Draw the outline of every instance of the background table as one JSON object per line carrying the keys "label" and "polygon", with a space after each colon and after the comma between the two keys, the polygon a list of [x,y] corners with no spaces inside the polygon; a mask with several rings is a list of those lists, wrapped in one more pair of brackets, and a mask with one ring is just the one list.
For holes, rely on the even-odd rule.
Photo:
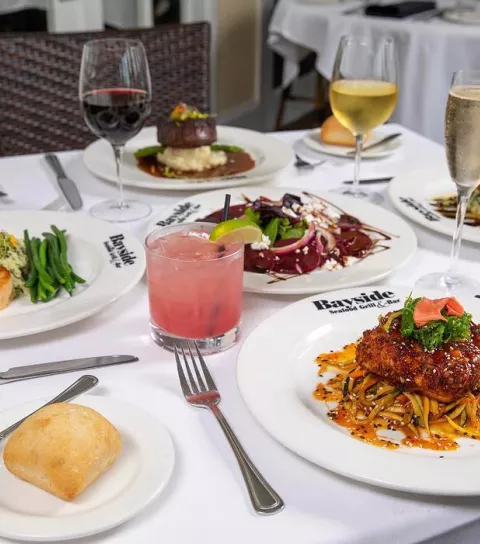
{"label": "background table", "polygon": [[[141,358],[139,363],[107,368],[93,372],[101,382],[92,393],[122,399],[155,414],[167,426],[174,440],[177,459],[173,477],[164,494],[135,519],[106,533],[80,540],[79,544],[120,544],[164,542],[170,544],[190,544],[194,542],[216,544],[272,543],[331,544],[406,544],[434,537],[433,542],[477,542],[480,529],[480,499],[426,497],[383,490],[337,476],[307,462],[276,443],[255,421],[240,397],[235,378],[235,364],[238,347],[207,359],[223,397],[222,408],[252,459],[286,502],[286,510],[273,517],[258,517],[252,513],[236,462],[214,418],[210,414],[187,406],[181,394],[172,355],[154,344],[148,335],[148,308],[146,288],[144,279],[133,291],[92,318],[57,330],[29,337],[1,342],[1,368],[30,363],[112,353],[131,353]],[[44,160],[40,155],[0,159],[0,185],[10,196],[10,202],[0,204],[0,211],[8,209],[39,209],[56,197]],[[443,164],[444,158],[442,147],[393,124],[389,130],[404,132],[404,145],[395,156],[377,161],[365,161],[362,175],[390,175],[424,165]],[[410,284],[424,272],[446,269],[451,240],[416,227],[420,247],[414,258],[383,283]],[[73,373],[0,386],[0,410],[37,398],[53,396],[77,378]],[[331,162],[311,173],[299,175],[292,167],[275,183],[317,191],[327,190],[352,177],[352,164],[337,166]],[[68,174],[78,183],[87,205],[116,194],[114,186],[95,179],[84,168],[80,151],[59,154]],[[242,334],[244,338],[263,320],[298,297],[279,297],[245,294]],[[178,193],[128,192],[149,202],[157,209],[189,195]],[[460,269],[472,275],[480,275],[479,246],[465,245]],[[296,145],[301,133],[281,133],[276,137]],[[143,238],[147,220],[130,226],[137,235]],[[457,532],[438,536],[460,527]],[[479,519],[479,524],[466,525]]]}
{"label": "background table", "polygon": [[394,19],[353,15],[342,15],[343,11],[351,9],[360,4],[345,2],[333,5],[327,5],[299,0],[280,0],[271,20],[269,40],[271,47],[285,58],[285,83],[289,82],[296,76],[298,63],[310,49],[317,53],[316,70],[326,78],[330,79],[340,36],[348,34],[361,34],[377,38],[388,36],[393,37],[397,46],[399,95],[398,104],[392,119],[438,142],[443,142],[445,105],[452,76],[458,69],[480,69],[480,26],[468,26],[451,23],[438,19],[422,22],[409,19]]}

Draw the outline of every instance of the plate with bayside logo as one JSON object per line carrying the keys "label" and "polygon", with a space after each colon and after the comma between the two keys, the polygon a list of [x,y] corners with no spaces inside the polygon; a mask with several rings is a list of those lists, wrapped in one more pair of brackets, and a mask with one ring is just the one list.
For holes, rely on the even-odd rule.
{"label": "plate with bayside logo", "polygon": [[[402,174],[394,178],[389,184],[389,197],[392,203],[398,211],[411,220],[428,229],[452,237],[455,230],[456,186],[451,180],[448,170],[444,168],[436,170],[426,169]],[[480,243],[480,203],[476,203],[476,210],[472,208],[473,200],[471,202],[463,230],[463,239],[475,243]],[[476,199],[480,202],[478,195]]]}
{"label": "plate with bayside logo", "polygon": [[[416,237],[411,227],[401,218],[383,208],[355,199],[331,193],[311,193],[297,188],[260,186],[246,187],[230,190],[231,197],[230,218],[247,214],[257,219],[272,246],[271,235],[275,236],[275,247],[270,247],[264,243],[259,247],[245,246],[245,261],[244,289],[250,292],[283,295],[315,293],[371,283],[385,277],[408,260],[416,251]],[[207,219],[211,221],[219,220],[225,197],[225,191],[213,191],[185,199],[155,215],[148,228],[148,232],[163,226]]]}
{"label": "plate with bayside logo", "polygon": [[[379,316],[401,309],[412,291],[412,287],[386,285],[351,289],[322,294],[303,299],[280,310],[258,326],[243,343],[237,361],[237,382],[244,401],[258,422],[280,443],[307,460],[335,473],[370,484],[401,491],[439,495],[480,495],[480,475],[477,469],[480,462],[480,441],[459,434],[455,437],[456,449],[445,451],[424,448],[419,440],[417,444],[399,443],[397,447],[369,443],[369,435],[363,436],[362,421],[355,430],[344,426],[346,419],[336,418],[334,411],[349,391],[348,373],[319,369],[317,356],[327,357],[348,344],[357,341],[365,330],[383,327],[383,322],[379,324]],[[326,384],[333,376],[340,376],[337,386],[337,401],[325,402],[319,394],[322,390],[321,384]],[[473,297],[459,300],[467,313],[472,314],[474,323],[480,322],[480,300]],[[383,390],[381,385],[373,392],[366,383],[365,399],[373,395],[391,394],[405,400],[409,387]],[[381,430],[391,440],[403,440],[396,430]],[[438,293],[422,292],[414,295],[437,299]],[[441,402],[435,401],[435,407],[443,408]],[[364,378],[375,377],[367,371]],[[356,439],[350,432],[358,430]],[[420,428],[422,421],[413,419]],[[343,368],[339,359],[337,368]],[[407,413],[409,405],[407,400],[405,404]],[[357,347],[357,362],[360,351]],[[421,370],[427,366],[416,367]]]}
{"label": "plate with bayside logo", "polygon": [[[218,138],[216,144],[238,147],[248,153],[255,163],[252,169],[239,173],[216,177],[191,179],[178,177],[172,178],[158,177],[140,169],[134,155],[139,149],[158,145],[157,131],[156,127],[146,127],[126,144],[122,164],[122,177],[124,185],[159,190],[195,191],[216,189],[264,182],[275,178],[279,173],[293,162],[294,156],[292,147],[272,136],[249,130],[235,127],[217,126]],[[114,159],[110,144],[105,140],[98,140],[90,144],[84,151],[84,164],[90,172],[99,178],[116,183],[117,179]]]}
{"label": "plate with bayside logo", "polygon": [[[96,313],[126,293],[138,283],[145,271],[145,259],[143,247],[135,237],[122,231],[119,227],[93,218],[86,215],[61,212],[33,211],[27,212],[13,211],[1,213],[0,229],[14,236],[22,246],[25,229],[29,232],[30,237],[42,237],[42,233],[50,232],[52,224],[65,231],[68,261],[77,275],[85,280],[84,284],[77,284],[70,297],[64,288],[49,302],[31,302],[28,292],[14,299],[7,307],[0,311],[0,339],[20,337],[58,328],[79,321]],[[22,268],[24,274],[28,274],[28,266]],[[0,246],[0,266],[3,257]]]}

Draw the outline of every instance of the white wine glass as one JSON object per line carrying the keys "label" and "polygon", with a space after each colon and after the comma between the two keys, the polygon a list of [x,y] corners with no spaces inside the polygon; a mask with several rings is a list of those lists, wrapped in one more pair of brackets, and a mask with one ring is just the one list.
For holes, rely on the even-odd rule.
{"label": "white wine glass", "polygon": [[450,255],[450,267],[445,273],[433,273],[420,278],[414,287],[422,289],[437,289],[450,294],[463,294],[470,295],[480,293],[480,284],[471,278],[458,274],[457,269],[464,222],[469,200],[473,192],[480,185],[480,71],[466,71],[460,70],[453,75],[447,103],[445,119],[445,145],[447,161],[450,175],[457,188],[457,201],[456,224]]}
{"label": "white wine glass", "polygon": [[103,202],[91,208],[90,213],[96,217],[107,221],[120,222],[132,221],[148,216],[152,208],[146,203],[124,198],[121,170],[123,153],[125,143],[139,133],[150,113],[151,95],[151,84],[149,68],[146,54],[142,41],[118,38],[109,38],[89,41],[84,45],[79,78],[79,96],[81,108],[88,128],[99,137],[108,141],[112,147],[115,162],[119,192],[118,199]]}
{"label": "white wine glass", "polygon": [[392,114],[397,102],[398,90],[396,82],[396,58],[394,41],[390,38],[373,39],[367,36],[342,36],[340,41],[334,65],[329,94],[332,111],[337,120],[353,134],[356,146],[353,185],[349,188],[343,188],[338,192],[380,204],[383,200],[380,194],[360,189],[359,178],[362,148],[366,134],[386,122]]}

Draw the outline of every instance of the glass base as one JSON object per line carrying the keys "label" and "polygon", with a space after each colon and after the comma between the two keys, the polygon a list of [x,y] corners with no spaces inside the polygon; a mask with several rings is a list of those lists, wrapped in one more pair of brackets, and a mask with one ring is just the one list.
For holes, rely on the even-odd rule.
{"label": "glass base", "polygon": [[229,331],[221,335],[212,338],[192,339],[176,336],[163,330],[151,322],[150,327],[151,336],[155,342],[163,348],[174,352],[174,347],[183,346],[185,349],[190,341],[191,347],[194,341],[203,355],[218,353],[231,348],[237,341],[239,337],[240,329],[238,325]]}
{"label": "glass base", "polygon": [[151,213],[152,209],[148,204],[142,202],[131,200],[126,200],[121,203],[118,201],[112,200],[108,200],[93,206],[90,210],[91,215],[99,219],[111,222],[126,222],[133,221],[147,217]]}
{"label": "glass base", "polygon": [[344,195],[349,196],[363,200],[375,204],[382,204],[384,201],[384,197],[380,193],[376,192],[363,190],[362,188],[355,190],[352,188],[347,188],[343,187],[341,188],[333,189],[331,192]]}
{"label": "glass base", "polygon": [[415,289],[420,294],[420,289],[429,289],[441,291],[447,295],[459,295],[474,296],[480,294],[480,283],[466,276],[460,275],[450,275],[447,273],[433,273],[421,277],[415,284]]}

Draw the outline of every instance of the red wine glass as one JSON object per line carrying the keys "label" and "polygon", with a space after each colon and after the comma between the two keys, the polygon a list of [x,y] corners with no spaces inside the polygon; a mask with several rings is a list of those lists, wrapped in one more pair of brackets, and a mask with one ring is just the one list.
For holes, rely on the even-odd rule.
{"label": "red wine glass", "polygon": [[125,143],[139,133],[150,113],[151,93],[151,83],[147,57],[143,44],[137,40],[112,38],[89,41],[84,45],[80,71],[79,94],[81,108],[87,125],[94,134],[107,140],[112,145],[116,166],[117,180],[119,188],[119,200],[108,200],[92,207],[90,211],[93,216],[107,221],[122,222],[137,220],[150,214],[151,209],[148,204],[124,198],[123,186],[121,172],[123,154]]}

